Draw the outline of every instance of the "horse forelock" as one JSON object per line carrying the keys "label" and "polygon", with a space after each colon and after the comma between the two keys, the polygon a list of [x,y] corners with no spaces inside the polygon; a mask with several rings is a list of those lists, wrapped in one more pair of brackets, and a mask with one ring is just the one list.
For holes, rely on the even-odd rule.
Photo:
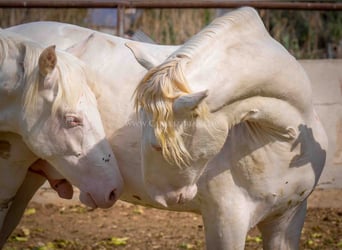
{"label": "horse forelock", "polygon": [[86,96],[91,95],[91,88],[95,86],[91,71],[86,70],[85,66],[82,62],[70,55],[63,53],[58,53],[58,61],[56,69],[58,73],[58,75],[55,80],[58,87],[58,91],[52,107],[53,114],[59,109],[75,110],[76,107],[81,95]]}
{"label": "horse forelock", "polygon": [[[57,91],[53,100],[51,114],[56,115],[58,109],[73,111],[75,109],[81,95],[90,95],[91,91],[95,86],[93,77],[91,71],[86,70],[84,64],[79,60],[68,54],[58,51],[57,54],[58,59],[57,64],[54,70],[55,71],[49,80],[53,82],[53,84]],[[23,99],[23,112],[25,116],[30,116],[36,111],[38,96],[39,98],[39,86],[43,80],[39,71],[38,62],[39,57],[42,51],[40,47],[27,46],[26,51],[25,58],[27,58],[24,63],[26,84]]]}
{"label": "horse forelock", "polygon": [[[183,71],[183,67],[187,63],[188,59],[187,57],[177,57],[163,63],[159,66],[152,69],[146,74],[135,90],[135,106],[137,113],[140,107],[146,112],[151,115],[152,121],[152,125],[154,129],[155,135],[161,147],[164,158],[171,164],[175,164],[180,167],[189,165],[191,157],[184,144],[183,138],[177,130],[177,127],[173,110],[173,102],[179,96],[191,93],[190,88],[185,78]],[[198,115],[202,115],[201,108],[194,110],[194,114]]]}
{"label": "horse forelock", "polygon": [[[22,100],[22,111],[24,116],[27,117],[34,115],[37,110],[37,101],[40,94],[39,86],[42,80],[42,77],[39,71],[38,62],[43,49],[40,45],[12,32],[0,31],[0,65],[4,64],[12,48],[18,51],[18,60],[19,64],[18,65],[22,63],[23,73],[22,79],[19,83],[23,85]],[[52,104],[52,113],[54,116],[59,108],[64,108],[72,111],[75,109],[81,95],[88,97],[93,100],[91,95],[96,94],[95,76],[94,76],[92,71],[85,67],[84,63],[75,57],[65,52],[57,51],[58,60],[56,65],[54,77],[50,79],[56,86],[57,92]],[[22,69],[18,67],[18,71],[19,73]]]}

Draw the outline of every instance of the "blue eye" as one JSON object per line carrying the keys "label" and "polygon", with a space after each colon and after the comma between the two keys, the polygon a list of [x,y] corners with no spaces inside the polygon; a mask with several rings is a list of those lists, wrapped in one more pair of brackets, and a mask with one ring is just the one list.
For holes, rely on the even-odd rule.
{"label": "blue eye", "polygon": [[65,118],[65,122],[67,127],[70,128],[82,125],[82,119],[74,115],[66,115]]}

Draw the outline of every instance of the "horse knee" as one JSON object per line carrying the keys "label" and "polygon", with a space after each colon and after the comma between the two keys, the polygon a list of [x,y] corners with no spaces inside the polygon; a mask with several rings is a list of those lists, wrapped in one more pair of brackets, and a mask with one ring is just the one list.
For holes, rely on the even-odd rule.
{"label": "horse knee", "polygon": [[277,213],[273,214],[258,224],[258,227],[262,235],[263,241],[263,248],[273,250],[285,250],[283,249],[295,250],[299,249],[299,246],[301,233],[304,223],[306,212],[306,200],[297,206],[282,213]]}

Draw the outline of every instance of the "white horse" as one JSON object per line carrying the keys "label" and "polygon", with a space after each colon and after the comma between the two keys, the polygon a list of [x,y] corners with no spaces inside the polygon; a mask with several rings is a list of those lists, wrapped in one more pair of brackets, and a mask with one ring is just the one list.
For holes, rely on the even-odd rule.
{"label": "white horse", "polygon": [[[255,11],[249,8],[243,8],[217,20],[174,54],[164,66],[152,69],[138,88],[138,104],[142,104],[143,122],[136,121],[131,113],[130,96],[122,96],[133,90],[144,71],[135,64],[125,48],[123,39],[107,36],[97,32],[84,42],[72,48],[81,52],[79,56],[88,64],[93,64],[94,58],[100,63],[107,63],[111,70],[102,72],[113,81],[108,83],[114,90],[104,87],[107,95],[99,102],[100,111],[104,112],[104,123],[108,130],[114,132],[108,134],[125,183],[124,192],[120,199],[137,204],[177,211],[189,211],[202,214],[204,220],[207,249],[243,249],[247,230],[257,224],[263,235],[265,249],[297,249],[306,209],[306,200],[316,184],[324,164],[326,141],[325,134],[311,106],[309,82],[298,63],[278,44],[269,37]],[[49,30],[54,30],[52,37],[46,37],[45,42],[54,39],[62,44],[66,34],[87,33],[85,29],[67,25],[43,22],[17,26],[13,30],[44,41],[39,35]],[[177,48],[134,43],[128,43],[140,63],[149,68],[160,63],[163,58]],[[163,122],[155,119],[153,105],[149,94],[142,100],[142,91],[153,82],[158,87],[177,92],[166,96],[156,95],[155,102],[171,107],[171,117]],[[179,167],[183,162],[173,158],[173,148],[162,148],[164,137],[155,137],[164,134],[144,125],[142,136],[140,126],[145,124],[162,125],[157,129],[164,128],[162,124],[171,125],[171,140],[176,139],[174,144],[167,142],[168,146],[185,144],[180,153],[186,166]],[[191,86],[184,86],[185,79],[176,75],[184,70]],[[140,137],[143,136],[143,170],[141,167],[140,147]],[[204,99],[208,99],[200,110],[195,107]],[[162,80],[170,81],[168,85],[159,86]],[[108,110],[102,108],[112,106],[120,110]],[[120,102],[128,103],[128,107],[117,106]],[[199,91],[199,94],[189,94],[190,89]],[[307,96],[300,93],[304,88]],[[117,72],[121,73],[117,81]]]}
{"label": "white horse", "polygon": [[[110,137],[128,122],[133,111],[132,94],[138,82],[147,71],[138,64],[130,51],[125,45],[129,40],[111,36],[101,33],[94,33],[94,31],[76,26],[53,22],[36,22],[38,23],[25,24],[7,29],[10,31],[15,31],[42,43],[49,44],[55,44],[60,48],[64,49],[68,48],[69,53],[77,55],[87,64],[87,68],[96,71],[101,77],[101,81],[96,83],[97,97],[97,102],[102,111],[101,114],[102,120],[106,122],[105,131],[108,137]],[[50,185],[57,184],[55,188],[63,198],[70,197],[70,186],[63,179],[63,174],[52,173],[51,168],[46,164],[40,160],[31,165],[30,170],[23,181],[20,177],[14,181],[23,183],[12,200],[12,205],[7,213],[3,227],[0,231],[0,247],[4,244],[7,238],[11,233],[19,222],[25,208],[32,196],[44,181],[44,177],[50,177]],[[140,45],[147,52],[146,55],[154,55],[160,58],[160,62],[164,60],[171,52],[175,50],[175,46],[153,46],[146,44],[141,44],[137,43],[138,48]],[[128,175],[134,178],[140,179],[140,166],[138,163],[134,168],[129,166],[125,171]],[[7,139],[0,133],[0,156],[1,154],[1,141],[6,142]],[[29,150],[24,148],[20,151],[24,155],[26,149],[30,155]],[[139,181],[137,190],[143,189]],[[5,168],[0,169],[1,173],[9,170]],[[43,176],[39,176],[32,172],[40,172]],[[132,198],[132,195],[128,195],[133,201],[138,198]],[[44,36],[48,31],[51,36]],[[126,166],[126,162],[122,162],[122,166]],[[162,51],[156,53],[156,47],[157,51],[162,48]],[[135,155],[139,156],[139,152],[135,152]],[[111,161],[115,159],[113,154]],[[38,40],[45,37],[45,40]],[[33,156],[36,160],[38,156]]]}
{"label": "white horse", "polygon": [[327,143],[326,134],[313,108],[310,82],[302,67],[280,44],[270,37],[256,11],[249,8],[243,8],[217,19],[210,25],[192,38],[170,56],[165,62],[149,71],[136,89],[136,106],[141,109],[141,121],[143,125],[142,152],[142,162],[146,188],[151,196],[165,206],[177,204],[193,199],[197,192],[199,200],[203,200],[203,217],[206,228],[207,245],[212,249],[243,249],[247,231],[257,224],[263,236],[264,249],[297,249],[306,211],[306,199],[317,183],[325,163]]}
{"label": "white horse", "polygon": [[[121,193],[123,184],[113,153],[105,135],[95,96],[90,87],[95,85],[94,78],[83,62],[68,53],[56,51],[54,45],[45,49],[39,45],[8,31],[0,31],[0,163],[0,200],[1,204],[0,215],[0,227],[18,191],[24,181],[27,171],[31,166],[36,171],[42,168],[51,176],[56,179],[65,178],[81,190],[80,200],[88,206],[106,208],[112,206]],[[59,193],[63,197],[69,198],[70,194]],[[65,184],[62,180],[54,185]]]}

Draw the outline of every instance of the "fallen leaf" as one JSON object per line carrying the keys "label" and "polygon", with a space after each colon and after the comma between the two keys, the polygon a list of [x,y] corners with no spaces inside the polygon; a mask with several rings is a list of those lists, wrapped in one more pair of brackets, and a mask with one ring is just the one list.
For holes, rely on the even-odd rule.
{"label": "fallen leaf", "polygon": [[15,241],[20,242],[24,242],[28,241],[28,237],[19,236],[15,236],[14,239]]}
{"label": "fallen leaf", "polygon": [[36,213],[36,209],[34,208],[28,208],[27,210],[26,208],[24,215],[27,216],[32,215]]}
{"label": "fallen leaf", "polygon": [[179,248],[184,249],[194,249],[194,245],[192,244],[187,243],[184,243],[180,244]]}
{"label": "fallen leaf", "polygon": [[30,234],[30,230],[28,228],[22,227],[21,229],[24,235],[25,236],[29,236]]}
{"label": "fallen leaf", "polygon": [[127,240],[130,238],[126,237],[120,238],[114,237],[112,237],[108,243],[108,244],[118,246],[125,245],[127,244]]}

